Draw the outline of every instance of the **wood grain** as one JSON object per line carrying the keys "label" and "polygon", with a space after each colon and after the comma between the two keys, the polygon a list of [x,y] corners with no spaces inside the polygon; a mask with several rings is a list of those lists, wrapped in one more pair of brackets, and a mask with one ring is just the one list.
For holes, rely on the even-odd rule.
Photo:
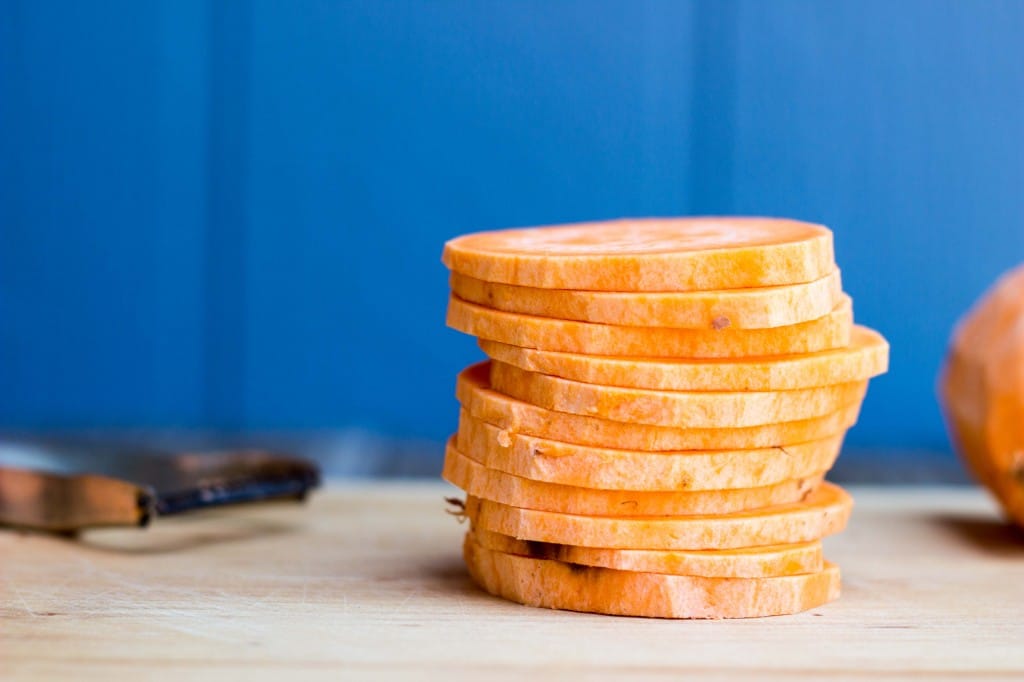
{"label": "wood grain", "polygon": [[1024,539],[1001,522],[992,505],[978,490],[962,488],[854,488],[857,505],[848,531],[826,542],[826,556],[843,567],[844,595],[837,603],[798,616],[757,620],[702,622],[629,619],[531,609],[494,599],[468,582],[459,553],[463,527],[444,512],[449,487],[433,483],[335,484],[303,506],[257,507],[162,520],[147,531],[95,531],[79,542],[0,531],[0,677],[5,679],[240,678],[251,679],[480,678],[678,678],[683,674],[714,679],[941,679],[968,676],[1020,678],[1024,670]]}

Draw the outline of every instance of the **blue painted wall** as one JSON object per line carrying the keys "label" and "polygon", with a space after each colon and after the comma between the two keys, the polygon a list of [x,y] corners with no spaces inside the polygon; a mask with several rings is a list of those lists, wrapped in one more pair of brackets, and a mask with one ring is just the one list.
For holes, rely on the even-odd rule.
{"label": "blue painted wall", "polygon": [[474,342],[443,327],[447,277],[437,258],[444,239],[470,230],[632,215],[707,213],[777,214],[830,223],[859,320],[884,330],[893,343],[893,372],[875,383],[851,443],[944,449],[945,435],[933,396],[934,378],[952,323],[995,276],[1024,257],[1024,4],[1016,2],[568,2],[472,3],[111,1],[94,3],[2,0],[0,6],[0,415],[2,427],[58,427],[150,425],[249,428],[360,427],[393,435],[440,439],[454,427],[453,376],[477,354]]}

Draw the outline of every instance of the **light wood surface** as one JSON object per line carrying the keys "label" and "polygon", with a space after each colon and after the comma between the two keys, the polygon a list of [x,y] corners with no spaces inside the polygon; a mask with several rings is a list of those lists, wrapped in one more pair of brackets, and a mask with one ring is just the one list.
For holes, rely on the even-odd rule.
{"label": "light wood surface", "polygon": [[399,677],[423,679],[608,678],[816,679],[957,678],[975,673],[986,678],[1020,679],[1024,673],[1024,539],[1001,522],[991,502],[977,490],[966,488],[854,488],[857,505],[848,531],[826,542],[826,555],[843,568],[844,592],[840,602],[798,616],[742,621],[658,621],[547,611],[518,606],[481,593],[468,580],[461,565],[460,542],[465,527],[443,512],[450,487],[434,483],[334,484],[303,506],[272,505],[160,520],[149,530],[96,531],[77,541],[0,531],[0,679],[355,679]]}

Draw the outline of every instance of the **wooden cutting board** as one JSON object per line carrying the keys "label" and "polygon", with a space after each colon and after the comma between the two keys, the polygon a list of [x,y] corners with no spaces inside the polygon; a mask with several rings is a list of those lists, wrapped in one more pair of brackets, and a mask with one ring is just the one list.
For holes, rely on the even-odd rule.
{"label": "wooden cutting board", "polygon": [[853,489],[857,503],[849,530],[826,543],[827,555],[842,566],[845,592],[839,602],[798,616],[742,621],[666,621],[609,617],[531,609],[502,601],[478,591],[465,576],[460,557],[461,525],[445,512],[443,498],[454,490],[435,483],[333,484],[305,506],[274,505],[161,520],[152,529],[92,532],[79,542],[0,531],[0,679],[194,679],[274,679],[400,677],[439,679],[568,678],[573,675],[619,679],[701,676],[717,679],[818,679],[941,678],[970,673],[1020,679],[1024,672],[1024,538],[1000,522],[992,504],[978,490],[963,488]]}

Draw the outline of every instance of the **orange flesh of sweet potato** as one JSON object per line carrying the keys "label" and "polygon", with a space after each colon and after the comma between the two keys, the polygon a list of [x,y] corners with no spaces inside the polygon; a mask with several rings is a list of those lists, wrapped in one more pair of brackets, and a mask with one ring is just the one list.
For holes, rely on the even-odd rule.
{"label": "orange flesh of sweet potato", "polygon": [[774,447],[825,439],[843,432],[857,422],[860,406],[860,401],[844,406],[832,414],[812,419],[733,429],[684,428],[622,423],[595,417],[556,412],[514,399],[490,388],[487,365],[482,363],[463,370],[457,377],[456,395],[465,410],[475,418],[490,423],[511,434],[520,434],[591,446],[644,451],[713,450]]}
{"label": "orange flesh of sweet potato", "polygon": [[854,326],[849,347],[808,354],[761,358],[713,359],[660,359],[602,356],[546,351],[509,345],[483,339],[478,340],[480,347],[491,358],[526,370],[592,384],[673,391],[699,391],[703,390],[738,391],[791,390],[866,380],[884,373],[888,366],[888,344],[880,334],[866,327]]}
{"label": "orange flesh of sweet potato", "polygon": [[463,409],[460,416],[456,445],[460,451],[486,467],[525,478],[563,485],[606,490],[647,491],[723,490],[758,487],[811,476],[831,468],[841,448],[843,436],[839,435],[824,440],[773,448],[660,452],[650,452],[585,446],[510,432],[474,418]]}
{"label": "orange flesh of sweet potato", "polygon": [[554,351],[616,356],[711,358],[792,355],[845,347],[849,345],[852,326],[852,304],[847,296],[826,316],[809,322],[771,329],[743,329],[701,330],[610,325],[508,313],[470,303],[451,295],[448,307],[447,324],[455,329],[474,336],[516,346]]}
{"label": "orange flesh of sweet potato", "polygon": [[821,279],[799,284],[760,288],[689,292],[602,292],[524,287],[478,280],[455,272],[450,277],[451,290],[460,299],[483,306],[503,311],[545,317],[629,326],[701,329],[758,329],[788,326],[825,317],[842,301],[841,275],[837,268]]}
{"label": "orange flesh of sweet potato", "polygon": [[843,406],[863,399],[867,386],[867,381],[788,391],[742,392],[723,392],[717,391],[685,392],[600,386],[527,371],[496,361],[491,361],[490,381],[494,390],[553,411],[595,416],[615,421],[666,426],[708,428],[736,428],[812,418],[831,413]]}
{"label": "orange flesh of sweet potato", "polygon": [[626,491],[604,490],[555,484],[525,478],[488,468],[459,451],[450,439],[446,451],[442,477],[472,496],[516,507],[580,515],[613,516],[671,516],[725,514],[798,502],[815,490],[823,479],[823,471],[808,477],[750,488],[719,490],[681,491]]}
{"label": "orange flesh of sweet potato", "polygon": [[468,532],[464,545],[464,558],[474,581],[489,593],[531,606],[617,615],[671,618],[738,618],[790,614],[819,606],[839,596],[839,573],[837,567],[828,563],[821,572],[765,578],[712,578],[626,571],[517,556],[484,548]]}
{"label": "orange flesh of sweet potato", "polygon": [[478,527],[519,539],[609,549],[695,550],[732,548],[795,543],[819,540],[844,528],[852,506],[852,499],[839,487],[826,482],[800,503],[722,515],[666,517],[658,516],[608,517],[575,515],[519,508],[468,496],[466,503],[466,515]]}
{"label": "orange flesh of sweet potato", "polygon": [[786,220],[754,218],[687,218],[632,220],[485,232],[461,236],[446,242],[441,260],[451,270],[480,280],[541,288],[610,291],[685,291],[763,287],[807,282],[819,279],[835,269],[831,231],[822,226]]}
{"label": "orange flesh of sweet potato", "polygon": [[839,573],[821,555],[821,538],[844,528],[853,503],[844,490],[821,479],[837,455],[846,429],[856,421],[868,379],[886,370],[889,348],[879,334],[853,326],[852,301],[845,295],[833,260],[831,232],[820,226],[767,218],[638,220],[481,233],[448,241],[441,260],[451,269],[448,326],[476,336],[491,360],[459,374],[460,427],[447,448],[443,477],[468,492],[463,512],[472,525],[463,550],[472,577],[489,592],[529,605],[628,615],[710,618],[770,615],[802,611],[838,597]]}
{"label": "orange flesh of sweet potato", "polygon": [[1019,525],[1024,526],[1024,265],[1003,276],[960,323],[954,333],[941,382],[941,395],[951,432],[958,448],[972,472],[997,498],[1007,516]]}
{"label": "orange flesh of sweet potato", "polygon": [[824,568],[821,542],[816,541],[796,544],[714,551],[677,551],[601,549],[520,540],[474,527],[471,533],[478,544],[489,550],[533,558],[629,571],[718,578],[757,578],[818,572]]}

